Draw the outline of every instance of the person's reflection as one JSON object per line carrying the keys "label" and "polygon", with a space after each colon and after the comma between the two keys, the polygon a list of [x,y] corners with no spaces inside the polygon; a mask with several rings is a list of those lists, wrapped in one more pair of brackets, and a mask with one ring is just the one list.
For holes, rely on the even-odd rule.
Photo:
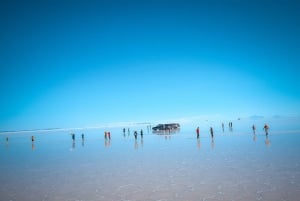
{"label": "person's reflection", "polygon": [[110,147],[111,143],[111,140],[109,139],[105,139],[105,147]]}
{"label": "person's reflection", "polygon": [[72,149],[74,150],[76,146],[75,145],[75,141],[76,140],[72,141]]}
{"label": "person's reflection", "polygon": [[171,135],[165,134],[167,135],[164,135],[165,140],[171,140]]}
{"label": "person's reflection", "polygon": [[135,140],[134,147],[137,151],[138,147],[138,143],[136,139]]}
{"label": "person's reflection", "polygon": [[32,148],[31,146],[33,152],[35,149],[35,145],[33,141],[32,144]]}
{"label": "person's reflection", "polygon": [[211,140],[211,148],[214,149],[215,144],[214,139],[213,137]]}
{"label": "person's reflection", "polygon": [[141,147],[143,148],[144,143],[143,142],[143,138],[141,138]]}
{"label": "person's reflection", "polygon": [[271,144],[271,142],[267,134],[266,137],[265,144],[268,148]]}
{"label": "person's reflection", "polygon": [[253,140],[255,143],[256,139],[256,134],[254,132],[253,136]]}
{"label": "person's reflection", "polygon": [[201,147],[201,143],[199,137],[197,140],[197,148],[200,149]]}

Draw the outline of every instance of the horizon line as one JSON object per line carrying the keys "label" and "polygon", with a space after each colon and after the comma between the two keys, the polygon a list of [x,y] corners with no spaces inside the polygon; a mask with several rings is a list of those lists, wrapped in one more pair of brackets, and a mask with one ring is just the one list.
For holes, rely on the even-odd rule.
{"label": "horizon line", "polygon": [[[168,123],[172,122],[184,124],[193,123],[196,121],[215,121],[216,118],[220,120],[221,115],[217,114],[212,114],[210,115],[202,115],[187,117],[177,118],[165,120],[145,121],[137,122],[139,121],[121,122],[116,122],[104,123],[99,125],[91,126],[76,127],[62,128],[57,127],[49,128],[24,129],[16,130],[7,130],[1,131],[0,129],[0,135],[3,134],[24,133],[35,132],[68,131],[76,130],[95,129],[109,128],[120,127],[130,127],[140,125],[149,125],[163,123]],[[300,117],[299,115],[283,116],[285,115],[273,115],[269,116],[257,115],[250,115],[246,117],[244,117],[230,118],[226,120],[232,121],[235,120],[250,119],[254,120],[268,118],[266,117],[276,118],[280,118],[284,117],[287,118],[291,117],[298,118]],[[208,120],[210,119],[214,119],[214,120]]]}

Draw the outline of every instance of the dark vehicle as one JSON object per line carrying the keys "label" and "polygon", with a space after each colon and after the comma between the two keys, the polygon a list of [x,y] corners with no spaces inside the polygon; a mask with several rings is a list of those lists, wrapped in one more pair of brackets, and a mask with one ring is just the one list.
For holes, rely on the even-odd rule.
{"label": "dark vehicle", "polygon": [[176,123],[171,123],[169,124],[159,124],[151,129],[154,131],[170,131],[180,129],[180,124]]}

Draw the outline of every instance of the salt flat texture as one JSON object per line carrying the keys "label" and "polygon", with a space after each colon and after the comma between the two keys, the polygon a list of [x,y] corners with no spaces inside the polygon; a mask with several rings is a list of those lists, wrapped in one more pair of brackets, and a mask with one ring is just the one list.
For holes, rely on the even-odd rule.
{"label": "salt flat texture", "polygon": [[30,138],[33,133],[26,133],[9,135],[9,141],[5,142],[3,134],[0,146],[0,190],[1,200],[11,200],[34,201],[47,200],[51,201],[100,200],[110,201],[141,200],[151,201],[164,200],[192,201],[207,200],[299,200],[300,192],[300,132],[271,132],[267,138],[261,130],[255,135],[246,127],[229,131],[226,126],[224,132],[216,128],[215,139],[211,139],[207,129],[202,129],[197,141],[194,127],[182,128],[180,132],[173,135],[158,135],[148,132],[145,126],[143,138],[134,139],[133,130],[138,128],[132,128],[130,135],[123,135],[121,128],[111,129],[112,137],[111,141],[103,139],[104,130],[86,130],[84,142],[81,138],[81,133],[76,133],[76,138],[73,144],[70,133],[63,131],[39,134],[35,133],[35,143],[31,143]]}

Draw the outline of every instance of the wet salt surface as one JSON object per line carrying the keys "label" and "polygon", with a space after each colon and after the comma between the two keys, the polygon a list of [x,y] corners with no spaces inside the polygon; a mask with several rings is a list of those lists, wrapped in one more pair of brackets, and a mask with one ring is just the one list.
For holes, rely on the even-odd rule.
{"label": "wet salt surface", "polygon": [[85,131],[85,142],[81,141],[81,133],[77,133],[74,145],[68,132],[61,132],[34,134],[36,139],[33,147],[29,138],[33,133],[14,134],[8,137],[10,141],[6,144],[2,135],[0,147],[0,190],[1,200],[21,200],[35,201],[46,200],[87,201],[91,200],[120,201],[131,200],[160,201],[175,200],[181,201],[212,200],[299,200],[300,192],[300,132],[270,134],[268,138],[260,132],[255,136],[250,132],[242,134],[236,131],[224,133],[220,132],[216,133],[213,142],[206,132],[201,133],[198,141],[193,130],[183,130],[179,133],[172,135],[157,135],[145,132],[143,139],[139,136],[135,142],[133,134],[123,136],[122,129],[113,129],[111,142],[104,140],[102,130]]}

